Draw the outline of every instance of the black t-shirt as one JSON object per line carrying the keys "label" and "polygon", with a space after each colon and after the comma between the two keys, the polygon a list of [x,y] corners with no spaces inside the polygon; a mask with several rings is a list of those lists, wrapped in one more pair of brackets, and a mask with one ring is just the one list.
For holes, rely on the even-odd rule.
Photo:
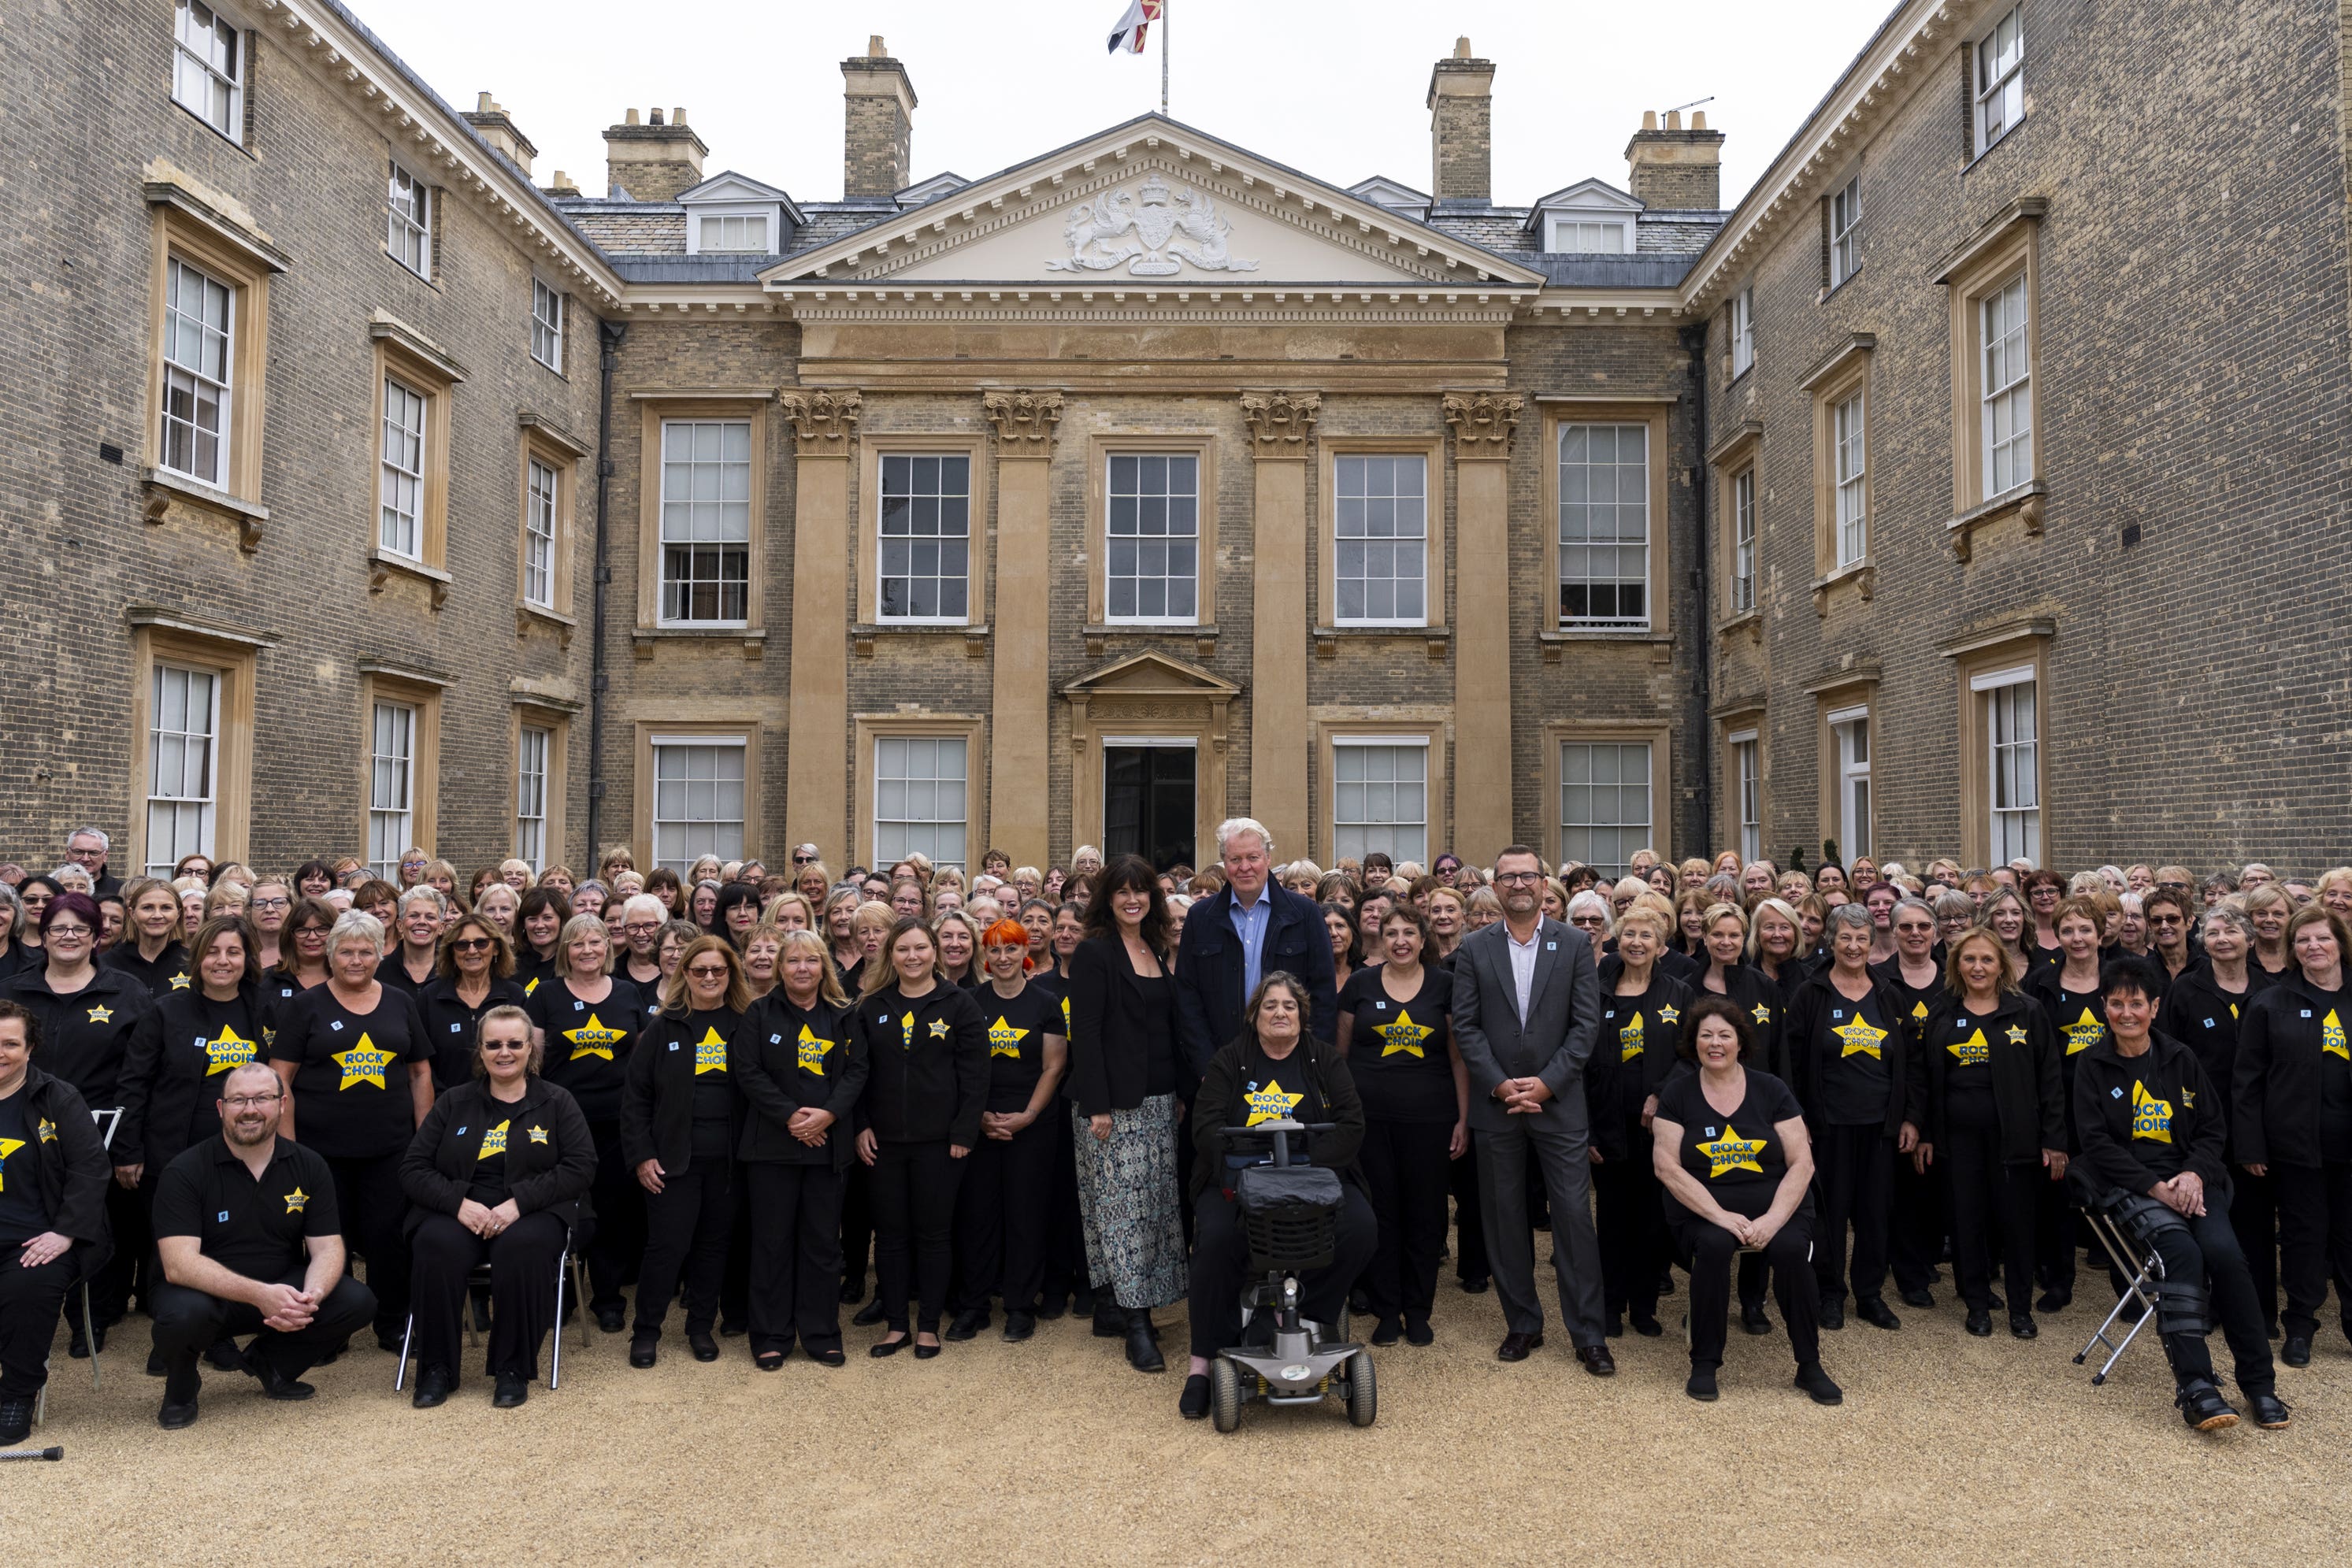
{"label": "black t-shirt", "polygon": [[1448,1047],[1453,976],[1424,961],[1419,988],[1405,1001],[1395,999],[1382,982],[1383,968],[1359,969],[1339,994],[1338,1013],[1351,1019],[1348,1064],[1368,1119],[1412,1124],[1454,1124],[1459,1114]]}
{"label": "black t-shirt", "polygon": [[1821,1009],[1813,1059],[1819,1065],[1819,1112],[1822,1124],[1839,1126],[1880,1125],[1886,1121],[1892,1082],[1887,1061],[1891,1036],[1900,1020],[1885,1016],[1879,994],[1874,991],[1857,1003],[1831,987]]}
{"label": "black t-shirt", "polygon": [[2352,1026],[2352,988],[2326,993],[2308,985],[2306,988],[2317,1003],[2322,1040],[2319,1062],[2320,1097],[2320,1140],[2322,1159],[2328,1161],[2352,1160],[2352,1049],[2347,1049],[2347,1026]]}
{"label": "black t-shirt", "polygon": [[[1327,1121],[1326,1108],[1314,1080],[1303,1040],[1282,1061],[1268,1059],[1255,1038],[1249,1040],[1242,1047],[1239,1096],[1234,1109],[1242,1113],[1242,1125],[1249,1126],[1286,1118],[1306,1124]],[[1271,1143],[1234,1143],[1225,1159],[1229,1169],[1271,1163]],[[1312,1134],[1294,1134],[1289,1140],[1292,1165],[1310,1163],[1308,1149]]]}
{"label": "black t-shirt", "polygon": [[1138,974],[1135,977],[1145,1002],[1146,1033],[1146,1071],[1145,1092],[1147,1097],[1173,1093],[1177,1086],[1174,1051],[1172,985],[1164,962],[1160,976],[1148,977]]}
{"label": "black t-shirt", "polygon": [[[200,989],[166,1010],[166,1036],[162,1045],[166,1057],[187,1051],[201,1059],[202,1080],[193,1105],[185,1137],[186,1147],[220,1135],[222,1126],[217,1107],[228,1075],[234,1068],[256,1061],[268,1062],[276,1030],[253,1014],[244,991],[226,1001],[214,999]],[[202,1031],[188,1031],[185,1039],[167,1031],[173,1022],[198,1022]]]}
{"label": "black t-shirt", "polygon": [[510,1117],[489,1126],[485,1131],[475,1167],[468,1179],[467,1197],[487,1207],[495,1207],[509,1197],[506,1175],[506,1149],[512,1124]]}
{"label": "black t-shirt", "polygon": [[15,1092],[0,1101],[0,1247],[14,1247],[50,1228],[39,1190],[37,1133],[28,1123],[26,1085],[21,1082]]}
{"label": "black t-shirt", "polygon": [[724,1158],[730,1154],[736,1096],[730,1072],[728,1051],[730,1039],[740,1020],[740,1015],[723,1009],[690,1012],[685,1021],[687,1040],[695,1051],[689,1154],[696,1158]]}
{"label": "black t-shirt", "polygon": [[1044,1071],[1044,1036],[1066,1034],[1060,995],[1031,978],[1016,997],[1006,1000],[988,983],[971,992],[988,1027],[989,1080],[985,1110],[997,1113],[1017,1113],[1026,1110]]}
{"label": "black t-shirt", "polygon": [[527,1011],[546,1038],[543,1078],[572,1093],[587,1121],[610,1123],[618,1121],[627,1055],[649,1018],[636,985],[624,976],[614,976],[606,999],[589,1003],[575,993],[570,981],[558,977],[544,980],[527,1002]]}
{"label": "black t-shirt", "polygon": [[1991,1095],[1992,1082],[1990,1062],[1991,1045],[1986,1033],[1987,1028],[2022,1028],[2019,1026],[2000,1026],[1990,1019],[1963,1011],[1951,1013],[1922,1044],[1926,1051],[1941,1053],[1944,1064],[1944,1084],[1948,1099]]}
{"label": "black t-shirt", "polygon": [[352,1013],[337,1000],[331,986],[320,986],[299,996],[282,1009],[269,1059],[297,1063],[293,1089],[297,1134],[304,1145],[330,1157],[369,1159],[404,1150],[416,1127],[408,1069],[412,1063],[430,1063],[432,1052],[413,998],[406,993],[384,985],[373,1012]]}
{"label": "black t-shirt", "polygon": [[436,977],[418,991],[416,998],[426,1037],[432,1043],[433,1079],[436,1094],[472,1080],[481,1018],[491,1009],[500,1006],[526,1007],[527,998],[511,979],[491,979],[480,1006],[470,1006],[458,995],[455,981]]}
{"label": "black t-shirt", "polygon": [[306,1239],[341,1234],[332,1177],[324,1157],[312,1147],[278,1136],[269,1163],[257,1180],[223,1137],[215,1136],[176,1156],[160,1178],[152,1217],[156,1238],[197,1237],[202,1254],[245,1278],[272,1282],[300,1273],[306,1265]]}
{"label": "black t-shirt", "polygon": [[158,1000],[173,991],[189,989],[194,983],[194,964],[184,946],[176,939],[169,942],[152,963],[142,957],[135,935],[98,956],[101,967],[118,969],[133,977]]}
{"label": "black t-shirt", "polygon": [[2088,992],[2069,991],[2061,981],[2062,967],[2053,967],[2030,976],[2025,989],[2042,1002],[2060,1037],[2068,1061],[2063,1074],[2071,1084],[2073,1074],[2071,1059],[2099,1041],[2106,1032],[2103,999],[2095,987]]}
{"label": "black t-shirt", "polygon": [[1700,1073],[1677,1074],[1662,1088],[1656,1119],[1675,1124],[1682,1130],[1678,1153],[1683,1166],[1723,1208],[1748,1218],[1759,1217],[1769,1208],[1787,1169],[1787,1153],[1776,1126],[1802,1115],[1794,1094],[1781,1080],[1751,1068],[1745,1070],[1745,1093],[1741,1104],[1727,1117],[1706,1101]]}

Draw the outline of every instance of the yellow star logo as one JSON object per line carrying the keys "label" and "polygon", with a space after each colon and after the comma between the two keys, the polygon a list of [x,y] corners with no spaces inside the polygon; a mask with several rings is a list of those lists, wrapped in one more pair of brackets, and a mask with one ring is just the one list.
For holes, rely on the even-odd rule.
{"label": "yellow star logo", "polygon": [[57,1130],[54,1123],[45,1118],[37,1122],[36,1130],[37,1141],[45,1143],[57,1142]]}
{"label": "yellow star logo", "polygon": [[507,1150],[510,1118],[487,1129],[478,1155],[478,1160],[503,1155]]}
{"label": "yellow star logo", "polygon": [[1889,1031],[1873,1027],[1858,1011],[1853,1021],[1831,1030],[1843,1041],[1840,1059],[1865,1053],[1874,1059],[1882,1059],[1882,1044]]}
{"label": "yellow star logo", "polygon": [[1752,1017],[1759,1025],[1769,1025],[1771,1020],[1771,1010],[1768,1005],[1759,1002],[1752,1010]]}
{"label": "yellow star logo", "polygon": [[2194,1109],[2194,1090],[2184,1086],[2180,1091],[2182,1108],[2186,1110]]}
{"label": "yellow star logo", "polygon": [[170,989],[180,990],[190,988],[191,977],[185,971],[173,977],[170,981]]}
{"label": "yellow star logo", "polygon": [[1263,1089],[1245,1092],[1244,1098],[1250,1111],[1244,1125],[1253,1126],[1265,1121],[1287,1119],[1304,1098],[1303,1093],[1285,1093],[1277,1081],[1270,1081]]}
{"label": "yellow star logo", "polygon": [[1069,1035],[1072,1015],[1070,999],[1066,995],[1061,1000],[1060,1006],[1065,1028],[1064,1033],[1066,1038]]}
{"label": "yellow star logo", "polygon": [[2233,1019],[2241,1018],[2239,1005],[2234,1002],[2229,1005]]}
{"label": "yellow star logo", "polygon": [[1030,1030],[1010,1027],[1005,1019],[1001,1016],[988,1030],[990,1057],[1004,1056],[1017,1060],[1021,1054],[1020,1042]]}
{"label": "yellow star logo", "polygon": [[1928,1016],[1928,1011],[1923,999],[1915,1003],[1915,1007],[1911,1015],[1915,1019],[1925,1020]]}
{"label": "yellow star logo", "polygon": [[1659,1017],[1662,1022],[1671,1024],[1678,1023],[1681,1015],[1678,1009],[1670,1004],[1660,1009]]}
{"label": "yellow star logo", "polygon": [[1382,1057],[1407,1052],[1417,1059],[1426,1060],[1425,1040],[1436,1031],[1433,1028],[1418,1025],[1410,1017],[1409,1010],[1401,1010],[1396,1020],[1377,1027],[1375,1031],[1383,1039]]}
{"label": "yellow star logo", "polygon": [[913,1013],[909,1010],[902,1016],[901,1021],[902,1036],[902,1049],[911,1050],[915,1020]]}
{"label": "yellow star logo", "polygon": [[538,1145],[547,1145],[549,1141],[549,1132],[545,1127],[534,1126],[526,1129],[530,1143]]}
{"label": "yellow star logo", "polygon": [[2006,1032],[2006,1038],[2012,1044],[2024,1045],[2028,1039],[2028,1031],[2021,1026],[2011,1026]]}
{"label": "yellow star logo", "polygon": [[933,1039],[947,1039],[950,1033],[950,1026],[945,1019],[937,1019],[930,1021],[929,1028],[929,1037]]}
{"label": "yellow star logo", "polygon": [[232,1027],[225,1024],[220,1035],[203,1043],[208,1061],[206,1076],[210,1077],[255,1061],[259,1054],[255,1041],[237,1035]]}
{"label": "yellow star logo", "polygon": [[1643,1015],[1636,1009],[1631,1020],[1619,1030],[1620,1039],[1621,1063],[1636,1060],[1643,1054],[1645,1031]]}
{"label": "yellow star logo", "polygon": [[569,1060],[576,1061],[592,1056],[600,1057],[609,1061],[615,1060],[614,1047],[625,1037],[626,1031],[604,1026],[599,1016],[592,1010],[588,1022],[581,1027],[561,1032],[573,1046]]}
{"label": "yellow star logo", "polygon": [[5,1169],[7,1159],[26,1145],[23,1140],[0,1138],[0,1191],[5,1191]]}
{"label": "yellow star logo", "polygon": [[285,1196],[286,1214],[304,1213],[310,1197],[299,1186]]}
{"label": "yellow star logo", "polygon": [[698,1076],[709,1072],[725,1073],[727,1070],[726,1040],[718,1035],[714,1027],[707,1026],[705,1037],[695,1044],[696,1055],[694,1073]]}
{"label": "yellow star logo", "polygon": [[1733,1126],[1727,1123],[1722,1135],[1714,1141],[1699,1143],[1696,1145],[1710,1161],[1710,1179],[1718,1178],[1733,1171],[1743,1170],[1763,1174],[1757,1157],[1765,1146],[1763,1139],[1740,1139]]}
{"label": "yellow star logo", "polygon": [[2144,1083],[2135,1082],[2132,1098],[2132,1139],[2171,1144],[2170,1124],[2173,1113],[2170,1102],[2150,1095]]}
{"label": "yellow star logo", "polygon": [[113,1016],[112,1010],[103,1006],[92,1006],[88,1014],[88,1021],[94,1023],[109,1023]]}
{"label": "yellow star logo", "polygon": [[2333,1054],[2348,1061],[2352,1061],[2352,1051],[2347,1050],[2346,1032],[2336,1009],[2330,1008],[2322,1019],[2322,1054]]}
{"label": "yellow star logo", "polygon": [[394,1054],[375,1047],[370,1035],[363,1031],[357,1045],[348,1051],[332,1054],[331,1059],[341,1066],[342,1076],[338,1087],[340,1092],[362,1083],[371,1084],[378,1090],[387,1089],[386,1070],[395,1059]]}
{"label": "yellow star logo", "polygon": [[824,1061],[835,1042],[814,1036],[810,1027],[804,1023],[796,1042],[798,1067],[816,1076],[824,1076]]}
{"label": "yellow star logo", "polygon": [[2097,1041],[2105,1032],[2105,1028],[2086,1004],[2076,1022],[2062,1026],[2067,1040],[2066,1054],[2070,1056],[2087,1049]]}
{"label": "yellow star logo", "polygon": [[1953,1042],[1948,1048],[1957,1065],[1973,1067],[1985,1065],[1989,1061],[1989,1044],[1981,1029],[1977,1029],[1968,1040]]}

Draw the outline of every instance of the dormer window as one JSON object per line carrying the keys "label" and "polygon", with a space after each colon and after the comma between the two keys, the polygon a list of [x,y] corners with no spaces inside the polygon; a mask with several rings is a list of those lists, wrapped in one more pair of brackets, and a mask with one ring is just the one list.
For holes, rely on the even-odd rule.
{"label": "dormer window", "polygon": [[1630,255],[1637,250],[1635,225],[1643,204],[1600,179],[1590,179],[1539,199],[1530,213],[1528,227],[1539,235],[1542,251],[1555,255]]}
{"label": "dormer window", "polygon": [[728,253],[772,254],[773,247],[770,238],[770,215],[766,214],[717,213],[697,213],[696,217],[698,245],[694,247],[700,254]]}
{"label": "dormer window", "polygon": [[730,171],[718,174],[679,193],[677,199],[686,215],[687,255],[764,256],[782,254],[803,216],[783,192]]}
{"label": "dormer window", "polygon": [[1561,254],[1627,254],[1633,250],[1631,221],[1614,217],[1554,216],[1548,219],[1547,252]]}

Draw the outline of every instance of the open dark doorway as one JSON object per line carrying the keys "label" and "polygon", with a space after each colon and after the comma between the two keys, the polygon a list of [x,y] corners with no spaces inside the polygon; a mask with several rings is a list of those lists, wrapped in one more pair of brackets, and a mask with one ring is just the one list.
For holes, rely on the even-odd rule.
{"label": "open dark doorway", "polygon": [[1194,864],[1196,752],[1192,746],[1109,744],[1105,745],[1105,855],[1133,853],[1147,859],[1160,872],[1179,864]]}

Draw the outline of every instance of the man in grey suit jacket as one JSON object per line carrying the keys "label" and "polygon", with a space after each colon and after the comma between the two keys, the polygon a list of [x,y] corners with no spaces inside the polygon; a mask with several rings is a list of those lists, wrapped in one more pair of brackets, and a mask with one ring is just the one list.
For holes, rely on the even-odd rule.
{"label": "man in grey suit jacket", "polygon": [[1502,1361],[1521,1361],[1542,1344],[1543,1312],[1535,1290],[1533,1234],[1527,1201],[1528,1161],[1532,1154],[1547,1188],[1561,1312],[1579,1361],[1595,1376],[1616,1370],[1605,1341],[1599,1255],[1591,1210],[1589,1129],[1582,1073],[1597,1035],[1600,1001],[1595,956],[1581,932],[1540,915],[1540,861],[1532,850],[1514,844],[1496,857],[1495,883],[1506,917],[1464,940],[1454,967],[1453,1024],[1468,1073],[1486,1243],[1507,1330],[1496,1354]]}

